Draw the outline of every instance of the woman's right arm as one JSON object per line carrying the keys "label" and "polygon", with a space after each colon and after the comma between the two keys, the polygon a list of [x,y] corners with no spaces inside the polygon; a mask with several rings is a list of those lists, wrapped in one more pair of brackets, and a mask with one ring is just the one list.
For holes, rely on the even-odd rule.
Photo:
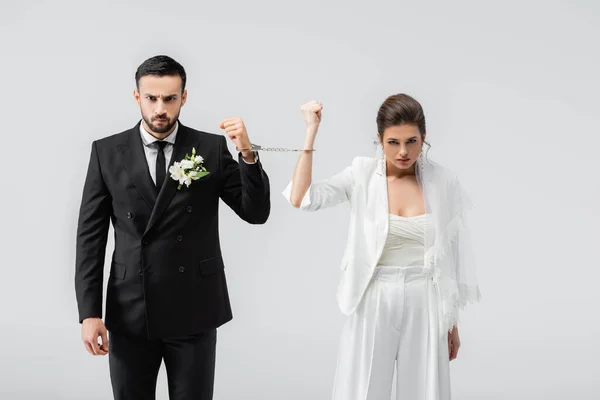
{"label": "woman's right arm", "polygon": [[290,198],[290,202],[295,208],[300,208],[302,201],[312,183],[312,175],[313,151],[315,139],[317,134],[321,118],[322,105],[314,100],[301,106],[301,110],[306,124],[306,134],[303,147],[304,151],[299,156],[293,175]]}
{"label": "woman's right arm", "polygon": [[303,149],[308,150],[301,153],[295,168],[292,180],[288,185],[283,194],[294,207],[309,211],[314,211],[336,205],[349,199],[351,187],[351,167],[326,180],[313,183],[312,178],[313,148],[321,117],[322,105],[314,100],[301,106],[301,110],[306,124],[306,135]]}

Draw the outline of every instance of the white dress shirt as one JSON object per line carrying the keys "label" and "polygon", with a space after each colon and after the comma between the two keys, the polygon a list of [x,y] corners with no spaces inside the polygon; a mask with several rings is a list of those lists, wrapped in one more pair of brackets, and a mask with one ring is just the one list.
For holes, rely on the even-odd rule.
{"label": "white dress shirt", "polygon": [[[140,131],[147,163],[152,180],[156,185],[156,165],[158,153],[158,146],[153,143],[160,141],[160,140],[156,138],[146,131],[142,124],[140,122]],[[166,176],[168,176],[168,170],[173,149],[179,126],[177,121],[174,131],[162,141],[168,143],[164,148]]]}

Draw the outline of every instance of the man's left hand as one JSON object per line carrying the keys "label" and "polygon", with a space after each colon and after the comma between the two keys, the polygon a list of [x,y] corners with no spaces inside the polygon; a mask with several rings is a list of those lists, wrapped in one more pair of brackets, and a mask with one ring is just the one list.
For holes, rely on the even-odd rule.
{"label": "man's left hand", "polygon": [[241,152],[244,159],[249,162],[254,162],[254,152],[250,150],[252,146],[251,142],[249,139],[246,127],[241,117],[234,117],[232,118],[227,118],[220,123],[220,128],[224,130],[229,138]]}

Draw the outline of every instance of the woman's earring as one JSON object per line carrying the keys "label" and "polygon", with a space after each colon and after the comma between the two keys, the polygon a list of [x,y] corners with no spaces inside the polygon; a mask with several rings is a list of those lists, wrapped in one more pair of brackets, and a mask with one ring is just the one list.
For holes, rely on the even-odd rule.
{"label": "woman's earring", "polygon": [[380,158],[382,161],[384,158],[384,153],[383,146],[380,139],[378,137],[375,141],[376,149],[376,158]]}

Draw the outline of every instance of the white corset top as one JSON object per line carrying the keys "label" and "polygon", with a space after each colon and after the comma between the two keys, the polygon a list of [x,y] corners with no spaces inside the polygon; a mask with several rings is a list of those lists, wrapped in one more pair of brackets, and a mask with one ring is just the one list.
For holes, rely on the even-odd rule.
{"label": "white corset top", "polygon": [[382,254],[377,265],[387,266],[410,267],[418,266],[422,267],[424,264],[424,244],[425,230],[430,219],[430,214],[424,214],[412,217],[403,217],[392,214],[389,214],[389,230]]}

